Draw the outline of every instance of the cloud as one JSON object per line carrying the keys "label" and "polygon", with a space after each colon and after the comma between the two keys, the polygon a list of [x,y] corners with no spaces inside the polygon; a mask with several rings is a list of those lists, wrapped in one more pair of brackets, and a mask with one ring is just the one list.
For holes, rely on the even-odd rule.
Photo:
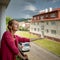
{"label": "cloud", "polygon": [[59,0],[52,0],[53,3],[57,2]]}
{"label": "cloud", "polygon": [[54,3],[60,0],[41,0],[39,1],[46,2],[52,2]]}
{"label": "cloud", "polygon": [[59,4],[60,0],[11,0],[11,2],[10,2],[6,11],[6,16],[12,16],[14,18],[21,18],[26,17],[26,18],[37,14],[40,10],[47,8],[49,8],[51,6],[55,8],[58,7],[60,7],[60,2]]}
{"label": "cloud", "polygon": [[31,16],[29,15],[25,15],[24,18],[31,18]]}
{"label": "cloud", "polygon": [[37,9],[36,7],[30,4],[30,5],[25,6],[24,10],[27,10],[35,12]]}
{"label": "cloud", "polygon": [[60,0],[42,0],[48,2],[53,2],[54,3]]}
{"label": "cloud", "polygon": [[36,3],[36,1],[34,0],[24,0],[25,2],[32,3]]}

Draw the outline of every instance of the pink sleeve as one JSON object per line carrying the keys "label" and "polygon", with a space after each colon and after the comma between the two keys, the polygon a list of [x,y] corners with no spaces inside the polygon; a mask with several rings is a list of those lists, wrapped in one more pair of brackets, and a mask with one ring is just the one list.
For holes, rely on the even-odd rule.
{"label": "pink sleeve", "polygon": [[6,32],[4,36],[5,36],[5,40],[8,47],[8,49],[9,47],[11,51],[16,55],[20,52],[19,51],[17,47],[15,45],[14,41],[9,32]]}
{"label": "pink sleeve", "polygon": [[17,36],[18,40],[18,42],[30,42],[30,39],[22,37]]}

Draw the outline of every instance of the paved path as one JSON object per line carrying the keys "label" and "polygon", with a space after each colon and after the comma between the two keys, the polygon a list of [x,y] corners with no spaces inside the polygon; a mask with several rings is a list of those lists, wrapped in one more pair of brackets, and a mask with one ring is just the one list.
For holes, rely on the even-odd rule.
{"label": "paved path", "polygon": [[60,60],[60,57],[57,56],[47,51],[33,43],[31,43],[31,51],[27,53],[29,58],[29,60]]}

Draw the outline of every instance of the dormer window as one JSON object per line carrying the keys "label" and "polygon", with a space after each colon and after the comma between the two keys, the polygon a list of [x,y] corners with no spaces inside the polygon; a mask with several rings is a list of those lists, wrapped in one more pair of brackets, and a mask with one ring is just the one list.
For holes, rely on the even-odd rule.
{"label": "dormer window", "polygon": [[40,16],[41,20],[45,17],[44,16]]}
{"label": "dormer window", "polygon": [[34,20],[36,20],[36,17],[34,17]]}
{"label": "dormer window", "polygon": [[56,15],[57,14],[54,13],[50,14],[50,17],[56,17]]}
{"label": "dormer window", "polygon": [[39,21],[39,17],[38,15],[38,19]]}
{"label": "dormer window", "polygon": [[46,19],[48,16],[49,15],[45,15]]}

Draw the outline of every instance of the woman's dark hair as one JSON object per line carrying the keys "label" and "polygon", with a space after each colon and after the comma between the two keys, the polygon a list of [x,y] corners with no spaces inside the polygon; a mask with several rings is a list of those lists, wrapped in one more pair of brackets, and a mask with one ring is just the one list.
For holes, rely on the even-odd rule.
{"label": "woman's dark hair", "polygon": [[7,29],[8,28],[10,30],[12,29],[8,26],[12,26],[13,22],[14,21],[18,21],[14,19],[11,19],[8,23]]}

